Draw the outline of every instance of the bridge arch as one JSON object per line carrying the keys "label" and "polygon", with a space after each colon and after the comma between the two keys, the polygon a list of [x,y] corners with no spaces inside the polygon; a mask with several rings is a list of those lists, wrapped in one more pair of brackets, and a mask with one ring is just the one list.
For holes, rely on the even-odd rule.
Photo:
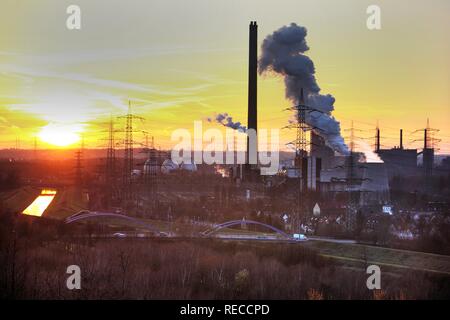
{"label": "bridge arch", "polygon": [[222,223],[202,232],[202,235],[207,236],[209,236],[217,232],[222,229],[237,225],[244,224],[257,225],[262,226],[269,229],[282,236],[289,239],[292,239],[292,237],[283,231],[271,225],[257,221],[249,220],[231,220],[233,221],[229,221]]}
{"label": "bridge arch", "polygon": [[116,218],[125,220],[130,221],[139,225],[153,232],[160,234],[165,234],[152,225],[145,222],[137,218],[115,213],[103,212],[80,211],[80,212],[74,214],[70,216],[65,219],[65,223],[68,224],[82,220],[90,219],[94,218],[103,217]]}

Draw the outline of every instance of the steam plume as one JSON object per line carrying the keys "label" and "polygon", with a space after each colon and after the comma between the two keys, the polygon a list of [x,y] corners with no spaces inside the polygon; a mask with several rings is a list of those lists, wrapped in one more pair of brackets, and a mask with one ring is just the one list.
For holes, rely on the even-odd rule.
{"label": "steam plume", "polygon": [[[214,120],[219,123],[226,127],[228,127],[242,132],[246,132],[247,128],[240,123],[242,122],[234,122],[232,117],[227,114],[227,113],[217,114]],[[210,122],[214,121],[213,120],[212,118],[208,118],[209,123]]]}
{"label": "steam plume", "polygon": [[383,161],[378,155],[378,154],[373,151],[371,146],[365,141],[360,139],[356,139],[354,142],[356,151],[362,152],[364,155],[364,157],[361,162],[376,163],[383,163]]}
{"label": "steam plume", "polygon": [[300,103],[301,88],[305,90],[305,99],[307,105],[322,112],[306,112],[306,122],[317,134],[323,137],[327,145],[336,151],[342,154],[348,154],[348,148],[341,135],[340,124],[331,114],[334,109],[335,98],[331,94],[324,95],[320,94],[320,88],[317,83],[315,76],[315,69],[313,61],[304,54],[309,48],[306,42],[307,29],[294,23],[288,26],[284,26],[265,38],[262,45],[262,54],[259,63],[259,72],[263,73],[271,71],[283,75],[285,84],[286,97],[296,105]]}

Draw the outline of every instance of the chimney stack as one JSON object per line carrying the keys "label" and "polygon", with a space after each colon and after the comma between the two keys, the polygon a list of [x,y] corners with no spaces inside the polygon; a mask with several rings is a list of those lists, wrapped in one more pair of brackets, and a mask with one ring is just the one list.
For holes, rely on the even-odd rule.
{"label": "chimney stack", "polygon": [[403,149],[403,129],[400,129],[400,149]]}
{"label": "chimney stack", "polygon": [[[248,129],[257,130],[257,58],[257,25],[256,21],[251,21],[249,27],[249,62],[248,85]],[[257,144],[255,140],[254,143],[256,145],[250,145],[251,141],[247,138],[247,163],[249,163],[249,157],[250,153],[254,150],[257,155]]]}
{"label": "chimney stack", "polygon": [[428,149],[428,133],[426,128],[424,131],[424,149]]}
{"label": "chimney stack", "polygon": [[380,130],[378,127],[376,130],[376,146],[375,151],[378,153],[380,150]]}

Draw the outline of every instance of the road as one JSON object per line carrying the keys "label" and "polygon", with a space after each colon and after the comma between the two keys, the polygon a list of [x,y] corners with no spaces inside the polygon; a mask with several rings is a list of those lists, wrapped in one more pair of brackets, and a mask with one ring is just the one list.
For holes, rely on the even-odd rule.
{"label": "road", "polygon": [[308,239],[314,241],[318,241],[327,242],[345,244],[356,244],[357,242],[356,240],[346,239],[337,239],[325,237],[310,236]]}
{"label": "road", "polygon": [[[305,240],[296,240],[292,238],[284,238],[280,236],[276,235],[246,234],[238,233],[234,234],[229,232],[225,233],[219,233],[209,237],[208,238],[220,239],[225,240],[238,240],[236,241],[247,240],[262,241],[266,242],[270,241],[283,242],[292,242],[315,241],[328,242],[332,243],[345,244],[354,244],[358,243],[354,240],[348,239],[336,239],[325,237],[321,237],[313,236],[309,237]],[[102,236],[102,237],[117,238],[154,238],[155,236],[148,234],[136,233],[120,232],[114,233],[116,234]],[[180,237],[175,234],[170,235],[166,234],[163,238],[170,238],[172,239]],[[195,235],[191,238],[203,238],[200,236],[195,236]]]}

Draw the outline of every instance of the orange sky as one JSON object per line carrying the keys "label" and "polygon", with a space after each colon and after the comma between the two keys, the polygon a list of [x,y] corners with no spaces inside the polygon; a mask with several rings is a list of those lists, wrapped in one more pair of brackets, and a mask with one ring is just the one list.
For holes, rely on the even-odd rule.
{"label": "orange sky", "polygon": [[[432,127],[441,129],[436,137],[442,140],[438,145],[441,153],[450,153],[450,79],[449,2],[444,0],[424,1],[378,1],[382,10],[382,30],[370,31],[366,28],[366,9],[370,1],[353,0],[335,1],[331,0],[231,1],[182,0],[76,1],[82,10],[82,30],[70,31],[65,28],[66,7],[73,2],[62,0],[21,1],[3,0],[0,15],[0,148],[15,147],[17,137],[22,148],[32,148],[35,136],[41,148],[54,148],[71,141],[70,147],[76,147],[82,134],[87,148],[103,147],[109,118],[124,114],[129,99],[133,102],[134,112],[144,117],[145,121],[136,123],[136,140],[144,142],[144,130],[155,136],[156,144],[164,148],[171,148],[170,136],[173,130],[180,128],[192,129],[194,120],[203,120],[205,129],[219,125],[207,123],[206,119],[218,113],[227,112],[236,120],[246,123],[248,22],[257,19],[259,26],[259,41],[283,25],[295,22],[308,28],[309,55],[315,64],[318,83],[324,94],[331,93],[336,99],[334,115],[346,130],[353,119],[359,134],[372,144],[376,122],[380,125],[383,145],[388,148],[398,144],[398,129],[404,128],[406,147],[420,147],[422,134],[412,132],[425,127],[428,117]],[[259,128],[284,128],[291,115],[284,110],[290,103],[285,99],[282,79],[274,76],[259,77]],[[293,139],[293,132],[281,130],[282,146]],[[124,123],[117,121],[118,130]]]}

